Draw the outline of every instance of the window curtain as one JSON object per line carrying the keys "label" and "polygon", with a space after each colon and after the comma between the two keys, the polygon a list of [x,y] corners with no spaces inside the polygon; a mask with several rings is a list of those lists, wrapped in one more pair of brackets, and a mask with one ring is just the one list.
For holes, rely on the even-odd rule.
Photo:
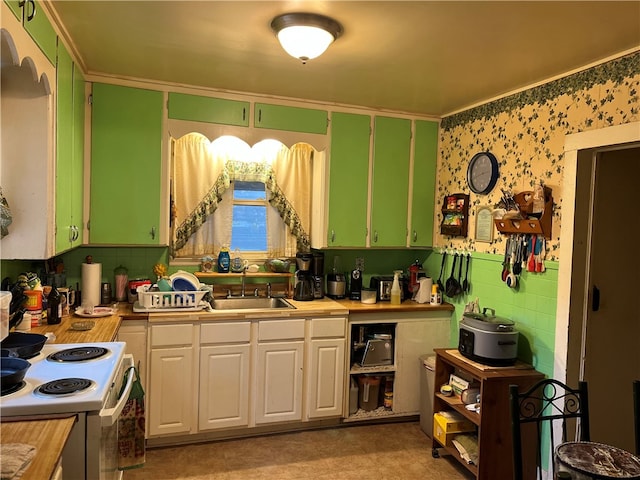
{"label": "window curtain", "polygon": [[[269,256],[294,256],[297,250],[308,250],[309,245],[312,162],[316,152],[311,145],[297,144],[290,149],[281,143],[273,140],[265,140],[251,148],[243,141],[234,137],[222,137],[211,143],[203,134],[191,133],[172,141],[173,152],[172,179],[172,236],[171,255],[181,257],[211,255],[222,247],[231,243],[232,199],[224,195],[233,180],[265,182],[271,207],[267,212],[269,228],[267,242]],[[281,230],[282,222],[286,225],[286,233]],[[273,221],[278,215],[281,221]]]}

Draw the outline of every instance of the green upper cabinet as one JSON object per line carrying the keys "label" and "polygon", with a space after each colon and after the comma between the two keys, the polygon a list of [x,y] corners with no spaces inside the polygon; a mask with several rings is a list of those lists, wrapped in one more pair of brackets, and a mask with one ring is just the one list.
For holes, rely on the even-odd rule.
{"label": "green upper cabinet", "polygon": [[89,242],[94,244],[139,245],[159,245],[159,235],[161,196],[163,92],[120,86],[94,83],[92,97],[91,171]]}
{"label": "green upper cabinet", "polygon": [[372,189],[371,218],[371,228],[370,247],[407,247],[407,233],[410,153],[411,143],[411,121],[407,119],[375,116]]}
{"label": "green upper cabinet", "polygon": [[326,134],[328,123],[328,112],[320,110],[268,104],[256,103],[254,114],[254,127],[316,134]]}
{"label": "green upper cabinet", "polygon": [[84,190],[84,157],[85,107],[86,103],[85,88],[85,81],[81,70],[76,63],[73,67],[73,128],[72,173],[74,189],[73,194],[74,200],[71,205],[71,215],[72,223],[76,229],[76,233],[73,238],[72,243],[72,247],[76,247],[82,243],[82,236],[84,221],[83,212]]}
{"label": "green upper cabinet", "polygon": [[415,124],[414,141],[414,158],[412,176],[411,175],[413,189],[412,194],[412,201],[410,235],[410,247],[425,247],[432,246],[433,240],[433,227],[435,207],[435,183],[437,159],[438,131],[439,125],[434,121],[417,120]]}
{"label": "green upper cabinet", "polygon": [[45,55],[53,65],[56,65],[57,41],[57,35],[42,7],[42,3],[36,0],[5,0],[5,2],[17,17],[23,23],[24,27]]}
{"label": "green upper cabinet", "polygon": [[332,247],[366,247],[368,183],[370,144],[370,116],[366,115],[343,113],[333,113],[331,119],[331,138],[328,211],[327,246]]}
{"label": "green upper cabinet", "polygon": [[56,161],[56,231],[55,252],[59,253],[71,247],[76,232],[71,216],[72,202],[74,202],[73,189],[74,176],[73,169],[73,62],[64,45],[60,42],[58,49],[56,71],[57,95]]}
{"label": "green upper cabinet", "polygon": [[249,102],[207,97],[177,93],[169,93],[168,117],[173,119],[204,122],[238,126],[249,126],[249,119],[250,104]]}

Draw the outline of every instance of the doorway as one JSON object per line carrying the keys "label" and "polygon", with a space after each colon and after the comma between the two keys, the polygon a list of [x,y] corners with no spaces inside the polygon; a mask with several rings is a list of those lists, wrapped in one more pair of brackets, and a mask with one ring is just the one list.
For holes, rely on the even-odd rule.
{"label": "doorway", "polygon": [[634,253],[636,241],[629,234],[637,229],[632,224],[638,216],[635,206],[637,187],[634,183],[640,171],[640,126],[638,123],[570,136],[567,143],[576,148],[567,150],[565,187],[572,182],[575,198],[566,200],[572,204],[569,212],[563,212],[562,242],[566,251],[562,253],[558,287],[559,291],[556,344],[556,379],[564,375],[562,352],[566,350],[566,382],[576,386],[579,379],[587,380],[589,387],[591,435],[592,440],[617,446],[629,451],[634,451],[632,393],[632,380],[640,378],[640,350],[637,345],[640,337],[640,316],[634,308],[637,286],[634,278],[640,267],[640,256]]}

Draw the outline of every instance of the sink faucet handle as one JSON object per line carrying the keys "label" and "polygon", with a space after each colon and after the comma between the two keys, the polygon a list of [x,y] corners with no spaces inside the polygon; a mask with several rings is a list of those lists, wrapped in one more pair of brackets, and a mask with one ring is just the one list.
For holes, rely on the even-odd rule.
{"label": "sink faucet handle", "polygon": [[267,284],[267,298],[271,298],[272,295],[271,284],[269,281]]}
{"label": "sink faucet handle", "polygon": [[257,297],[259,296],[259,289],[257,288],[255,288],[254,292],[254,296]]}
{"label": "sink faucet handle", "polygon": [[232,297],[231,290],[232,289],[227,289],[227,298],[231,298]]}

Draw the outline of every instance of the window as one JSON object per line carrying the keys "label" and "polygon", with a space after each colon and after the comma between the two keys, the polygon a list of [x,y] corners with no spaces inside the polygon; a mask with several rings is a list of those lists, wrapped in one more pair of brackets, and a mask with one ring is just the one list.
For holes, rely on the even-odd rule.
{"label": "window", "polygon": [[234,181],[233,186],[233,202],[231,248],[232,252],[237,249],[242,252],[267,253],[267,201],[265,184],[261,182]]}

